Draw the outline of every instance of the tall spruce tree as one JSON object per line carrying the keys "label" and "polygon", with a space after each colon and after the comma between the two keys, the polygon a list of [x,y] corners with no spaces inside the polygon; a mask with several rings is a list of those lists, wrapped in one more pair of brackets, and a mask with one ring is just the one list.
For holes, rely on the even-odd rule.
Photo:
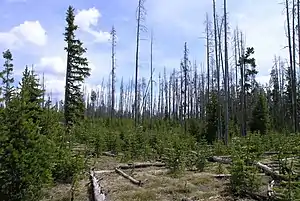
{"label": "tall spruce tree", "polygon": [[81,90],[82,84],[87,77],[90,76],[90,69],[88,66],[88,61],[84,54],[86,52],[86,48],[83,47],[83,43],[75,37],[75,32],[78,28],[78,26],[74,24],[75,17],[74,12],[74,8],[71,6],[69,6],[66,15],[66,20],[67,24],[65,30],[64,37],[65,35],[65,41],[67,45],[65,49],[67,53],[67,68],[66,73],[65,94],[64,115],[65,119],[66,133],[69,138],[70,132],[72,127],[79,122],[84,116],[84,107],[83,94]]}
{"label": "tall spruce tree", "polygon": [[3,95],[5,102],[6,107],[7,105],[11,99],[13,91],[13,87],[12,85],[14,82],[14,78],[12,77],[13,69],[13,65],[12,60],[13,62],[12,54],[9,49],[4,52],[3,53],[3,57],[5,61],[4,65],[4,68],[0,75],[1,75],[3,87]]}

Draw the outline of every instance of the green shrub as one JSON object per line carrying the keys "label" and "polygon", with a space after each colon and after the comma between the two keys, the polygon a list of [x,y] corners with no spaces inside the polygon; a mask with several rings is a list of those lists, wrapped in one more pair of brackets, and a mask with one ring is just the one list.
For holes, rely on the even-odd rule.
{"label": "green shrub", "polygon": [[83,171],[85,167],[84,164],[84,160],[82,157],[78,156],[72,156],[70,152],[67,150],[65,151],[60,151],[59,155],[52,172],[53,177],[54,181],[61,183],[72,183],[74,178]]}

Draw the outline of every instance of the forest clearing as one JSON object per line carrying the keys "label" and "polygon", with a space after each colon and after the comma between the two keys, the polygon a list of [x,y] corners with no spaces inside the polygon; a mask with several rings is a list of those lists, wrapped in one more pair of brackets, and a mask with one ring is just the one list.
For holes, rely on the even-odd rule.
{"label": "forest clearing", "polygon": [[[0,89],[0,200],[7,201],[164,201],[210,201],[232,200],[250,201],[254,200],[295,201],[300,200],[300,95],[299,69],[300,65],[300,0],[285,0],[283,5],[285,20],[284,27],[286,56],[275,55],[268,68],[268,83],[258,82],[259,71],[267,67],[257,66],[257,48],[247,44],[247,34],[237,26],[232,29],[228,16],[227,1],[223,0],[221,5],[214,0],[208,5],[212,12],[205,12],[203,55],[206,61],[198,61],[192,56],[193,44],[183,41],[177,66],[162,67],[154,56],[160,51],[155,48],[155,31],[146,31],[147,5],[146,0],[136,0],[137,7],[134,21],[135,31],[131,63],[120,67],[127,71],[134,69],[134,76],[117,75],[118,45],[124,41],[117,33],[118,27],[113,25],[110,32],[96,31],[92,29],[102,14],[94,7],[81,10],[69,5],[66,9],[64,25],[61,29],[63,37],[61,50],[66,57],[65,62],[50,63],[47,59],[41,59],[48,68],[41,69],[33,65],[21,70],[16,64],[20,60],[16,46],[18,40],[8,44],[3,53],[3,67],[0,73],[1,84]],[[94,50],[91,44],[81,39],[84,31],[96,37],[106,37],[108,44],[110,66],[106,78],[103,66],[95,66],[87,55]],[[0,33],[0,39],[13,40],[32,28],[27,21],[7,34]],[[56,89],[63,88],[63,92],[55,94],[48,88],[45,71],[51,67],[55,70],[52,82]],[[147,53],[147,67],[141,67],[140,52]],[[38,31],[34,30],[29,41],[38,42]],[[89,85],[90,76],[96,76],[96,85]],[[55,76],[62,76],[63,83],[56,80]],[[29,49],[25,52],[39,54],[40,49],[35,52]],[[140,71],[146,72],[145,76],[139,76]],[[87,20],[93,13],[97,17]],[[142,48],[142,41],[149,46]],[[39,40],[40,47],[46,41]],[[145,36],[149,39],[147,43],[143,40]]]}
{"label": "forest clearing", "polygon": [[[262,139],[257,138],[247,139],[240,147],[244,147],[247,154],[243,156],[261,161],[254,164],[240,164],[242,156],[235,158],[228,155],[224,156],[208,156],[212,154],[209,146],[203,147],[197,152],[186,149],[176,150],[182,152],[170,161],[166,156],[171,153],[168,147],[164,155],[155,161],[139,162],[119,163],[125,159],[123,154],[116,155],[110,152],[104,152],[97,158],[92,157],[87,166],[93,167],[90,175],[86,173],[78,181],[74,195],[79,200],[94,200],[98,201],[107,200],[150,200],[162,200],[166,201],[171,200],[185,201],[208,200],[216,201],[227,200],[286,200],[289,193],[285,189],[289,183],[296,193],[298,184],[293,182],[299,178],[298,172],[299,162],[299,158],[291,157],[286,156],[294,155],[281,152],[283,150],[263,152],[263,149],[256,149],[263,144],[254,145]],[[51,200],[70,200],[71,184],[63,185],[61,184],[53,188],[42,201]],[[97,179],[98,183],[105,198],[93,199],[94,192],[91,178],[87,179],[92,173]],[[231,189],[235,185],[236,190],[243,194],[243,198],[235,197]],[[286,176],[282,172],[292,170]],[[75,149],[83,153],[87,150],[82,149]],[[236,163],[233,170],[231,163]],[[297,198],[295,193],[292,198]],[[218,153],[226,154],[226,151]],[[280,159],[281,153],[284,157]],[[197,153],[202,154],[197,157]]]}

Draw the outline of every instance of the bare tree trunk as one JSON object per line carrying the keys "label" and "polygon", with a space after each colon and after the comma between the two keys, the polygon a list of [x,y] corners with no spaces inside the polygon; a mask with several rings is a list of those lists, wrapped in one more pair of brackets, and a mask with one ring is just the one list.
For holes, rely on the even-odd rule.
{"label": "bare tree trunk", "polygon": [[151,85],[150,90],[150,97],[151,95],[150,102],[150,128],[152,128],[152,124],[153,112],[153,33],[151,30],[151,42],[150,59],[150,87]]}
{"label": "bare tree trunk", "polygon": [[237,117],[238,109],[237,104],[238,106],[237,102],[238,98],[238,64],[237,66],[238,62],[237,45],[237,39],[238,41],[237,33],[238,35],[238,30],[235,30],[234,35],[234,49],[235,65],[235,83],[236,81],[235,86],[235,97],[236,101],[234,102],[236,102],[235,111],[235,117]]}
{"label": "bare tree trunk", "polygon": [[[242,94],[241,98],[242,114],[242,127],[241,125],[242,131],[242,135],[245,136],[246,136],[247,132],[247,106],[246,101],[247,99],[245,89],[245,65],[244,60],[242,60],[240,68],[241,72],[241,82]],[[240,57],[241,59],[241,55],[244,55],[244,48],[243,35],[241,32],[240,43],[240,49],[241,53]]]}
{"label": "bare tree trunk", "polygon": [[207,61],[207,101],[205,102],[209,103],[210,86],[210,56],[209,39],[209,28],[208,13],[206,13],[206,44],[207,48],[206,53],[207,53],[206,57]]}
{"label": "bare tree trunk", "polygon": [[166,73],[166,69],[164,66],[164,88],[165,98],[164,96],[165,101],[164,101],[165,103],[164,112],[164,116],[167,120],[168,116],[168,108],[169,110],[168,105],[168,83]]}
{"label": "bare tree trunk", "polygon": [[187,103],[188,98],[187,100],[188,86],[188,53],[187,44],[185,41],[184,50],[184,59],[183,63],[184,79],[184,106],[183,104],[184,108],[184,113],[183,118],[184,116],[184,128],[186,134],[187,128],[187,124],[186,120],[187,116],[187,107],[188,101]]}
{"label": "bare tree trunk", "polygon": [[136,46],[135,65],[135,95],[134,110],[135,116],[134,114],[135,120],[135,125],[136,127],[139,121],[139,117],[138,112],[139,114],[138,99],[138,77],[139,59],[139,47],[140,39],[141,23],[141,19],[142,21],[145,14],[144,1],[145,0],[139,0],[138,7],[137,19],[137,23],[136,42]]}
{"label": "bare tree trunk", "polygon": [[195,61],[194,70],[194,95],[195,111],[195,118],[197,119],[199,118],[198,114],[199,112],[198,101],[199,103],[198,98],[198,88],[197,90],[198,82],[198,75],[197,68],[197,64]]}
{"label": "bare tree trunk", "polygon": [[111,81],[112,79],[111,88],[112,86],[111,91],[111,120],[113,120],[115,109],[115,82],[116,78],[115,71],[115,55],[116,39],[116,31],[114,27],[113,25],[111,33],[112,47],[112,70]]}
{"label": "bare tree trunk", "polygon": [[293,0],[292,15],[292,25],[293,31],[292,29],[293,45],[293,87],[294,105],[294,117],[293,115],[294,121],[294,129],[296,133],[298,129],[297,130],[298,125],[297,120],[297,106],[296,83],[297,78],[296,77],[296,44],[295,39],[296,41],[295,30],[295,0]]}
{"label": "bare tree trunk", "polygon": [[216,13],[216,5],[215,0],[213,0],[213,12],[214,24],[214,28],[215,50],[215,58],[217,74],[217,93],[218,99],[218,124],[217,139],[221,139],[222,128],[221,119],[222,119],[221,114],[220,96],[220,68],[218,54],[218,49],[217,30]]}
{"label": "bare tree trunk", "polygon": [[295,105],[293,85],[294,81],[293,76],[294,78],[293,67],[293,60],[292,47],[291,34],[290,25],[289,8],[289,4],[288,0],[286,0],[285,5],[286,3],[286,11],[287,23],[288,39],[289,57],[291,78],[292,87],[291,91],[292,97],[292,119],[294,132],[296,132],[295,128],[296,128],[295,124],[296,124],[294,117],[295,117]]}
{"label": "bare tree trunk", "polygon": [[228,61],[228,56],[227,39],[227,13],[226,9],[227,5],[226,4],[226,0],[224,0],[224,35],[224,39],[225,47],[224,45],[225,57],[225,99],[225,133],[224,137],[225,143],[226,145],[228,142],[228,135],[229,117],[228,105],[229,101],[229,91],[228,84],[229,86],[229,81],[228,66],[229,68]]}

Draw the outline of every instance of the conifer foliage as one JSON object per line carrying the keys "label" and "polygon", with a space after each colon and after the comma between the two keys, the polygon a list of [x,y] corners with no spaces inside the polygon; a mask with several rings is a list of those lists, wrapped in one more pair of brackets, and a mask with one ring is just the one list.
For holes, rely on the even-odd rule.
{"label": "conifer foliage", "polygon": [[41,103],[43,92],[33,71],[30,71],[26,66],[22,80],[18,88],[19,93],[11,97],[11,102],[1,111],[2,113],[1,118],[5,121],[5,125],[2,124],[2,134],[0,142],[1,143],[0,162],[0,178],[1,182],[0,197],[4,200],[38,200],[40,193],[41,195],[40,187],[51,181],[51,151],[51,143],[48,145],[46,136],[41,134],[41,129],[40,122],[43,117],[43,112],[41,108]]}
{"label": "conifer foliage", "polygon": [[12,60],[13,62],[12,54],[9,49],[4,52],[3,53],[3,57],[5,60],[4,66],[4,70],[0,73],[4,87],[3,94],[5,100],[5,104],[7,105],[11,98],[13,92],[13,88],[12,84],[14,83],[14,79],[12,76],[13,69],[13,65]]}
{"label": "conifer foliage", "polygon": [[269,117],[267,103],[265,95],[262,91],[259,95],[257,102],[252,112],[252,117],[250,123],[250,131],[253,132],[259,132],[262,134],[266,134],[269,127]]}
{"label": "conifer foliage", "polygon": [[88,61],[84,54],[87,50],[83,47],[83,43],[75,37],[75,32],[78,28],[78,26],[74,24],[75,19],[74,8],[71,6],[69,6],[66,15],[66,20],[67,24],[64,32],[65,39],[64,39],[67,44],[65,50],[67,53],[67,66],[66,75],[65,98],[65,103],[64,107],[65,123],[67,128],[66,133],[68,135],[70,134],[70,130],[74,124],[78,123],[84,116],[84,109],[83,94],[81,90],[82,83],[83,83],[85,78],[87,78],[90,74],[90,69],[88,66]]}

